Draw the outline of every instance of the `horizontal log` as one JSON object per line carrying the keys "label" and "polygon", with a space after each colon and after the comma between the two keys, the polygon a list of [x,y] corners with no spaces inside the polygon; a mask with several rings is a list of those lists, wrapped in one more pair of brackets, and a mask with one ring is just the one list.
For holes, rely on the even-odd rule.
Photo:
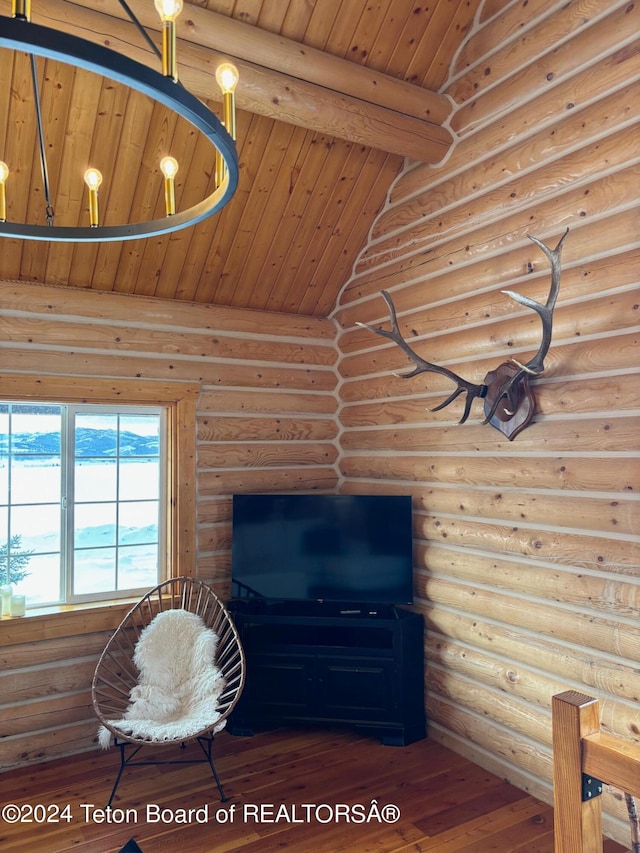
{"label": "horizontal log", "polygon": [[[583,414],[594,414],[603,410],[614,416],[628,410],[640,407],[640,389],[637,375],[607,376],[570,381],[565,379],[549,382],[537,380],[532,387],[536,403],[536,413],[549,416],[560,413]],[[357,428],[369,426],[414,423],[433,423],[451,420],[445,409],[437,412],[433,410],[443,397],[442,391],[421,395],[416,387],[414,394],[409,398],[343,406],[340,412],[340,420],[345,428]]]}
{"label": "horizontal log", "polygon": [[[637,418],[632,416],[609,418],[605,416],[572,420],[548,418],[536,420],[519,434],[515,442],[511,442],[490,426],[481,422],[482,412],[477,423],[469,421],[462,426],[453,419],[461,417],[461,407],[451,413],[452,420],[449,426],[439,425],[390,429],[352,430],[342,436],[342,447],[345,452],[355,450],[371,452],[389,451],[410,452],[423,451],[427,452],[450,453],[476,451],[514,453],[562,453],[569,446],[579,447],[581,454],[626,452],[631,453],[638,449]],[[639,472],[630,472],[631,483]]]}
{"label": "horizontal log", "polygon": [[197,436],[199,441],[204,442],[269,440],[274,441],[307,440],[332,440],[337,436],[338,427],[333,419],[273,417],[258,417],[252,418],[228,416],[212,416],[199,416],[197,424]]}
{"label": "horizontal log", "polygon": [[335,491],[338,481],[337,473],[333,468],[309,466],[303,469],[272,468],[265,471],[250,469],[235,471],[201,472],[198,477],[198,495],[202,497],[249,492],[258,492],[317,491],[330,492]]}
{"label": "horizontal log", "polygon": [[230,524],[218,524],[209,526],[202,526],[198,529],[197,540],[197,545],[199,554],[210,552],[224,552],[230,550],[232,542],[232,533]]}
{"label": "horizontal log", "polygon": [[50,696],[39,700],[24,702],[6,707],[0,707],[0,737],[14,737],[18,735],[26,735],[28,740],[33,732],[57,728],[89,719],[94,716],[90,689],[86,689],[75,693]]}
{"label": "horizontal log", "polygon": [[493,754],[504,759],[539,778],[550,778],[551,768],[550,748],[522,736],[507,726],[498,725],[493,719],[486,719],[435,694],[431,695],[427,694],[427,712],[428,718],[443,724],[448,729],[459,736],[479,745],[486,743],[483,737],[490,735]]}
{"label": "horizontal log", "polygon": [[199,525],[221,522],[230,522],[232,517],[232,503],[230,498],[225,496],[217,498],[209,498],[199,501],[197,505],[197,521]]}
{"label": "horizontal log", "polygon": [[428,635],[432,633],[453,639],[488,653],[502,656],[509,661],[519,662],[562,679],[567,683],[577,683],[593,689],[599,693],[621,698],[636,704],[640,698],[640,675],[633,661],[625,663],[622,659],[598,655],[589,647],[576,648],[571,644],[563,644],[541,633],[522,630],[518,625],[508,626],[498,624],[490,619],[484,620],[473,614],[456,612],[427,603],[422,608]]}
{"label": "horizontal log", "polygon": [[[539,197],[548,190],[549,170],[560,174],[555,190],[563,182],[589,179],[593,169],[593,145],[597,142],[600,155],[611,164],[621,163],[634,158],[633,142],[637,132],[635,127],[629,127],[629,101],[638,92],[636,87],[627,87],[603,101],[599,101],[582,110],[572,110],[552,128],[545,128],[525,141],[521,140],[481,163],[471,162],[468,168],[446,182],[437,183],[406,201],[388,208],[377,219],[371,236],[375,244],[363,253],[362,260],[369,256],[376,257],[412,234],[412,229],[419,232],[429,219],[442,218],[444,210],[461,205],[467,217],[477,218],[483,210],[487,216],[496,200],[510,204]],[[571,157],[570,167],[562,161],[562,157]],[[505,183],[505,175],[513,175],[513,179]],[[446,217],[451,224],[451,213]]]}
{"label": "horizontal log", "polygon": [[[614,371],[636,370],[640,350],[640,339],[635,332],[615,335],[616,346],[612,348],[609,336],[596,339],[560,344],[554,341],[545,362],[547,376],[561,382],[576,374],[582,375],[594,372],[604,372],[611,376]],[[401,398],[431,399],[435,395],[452,388],[451,381],[436,374],[428,374],[428,394],[423,384],[419,386],[420,380],[406,380],[394,375],[367,376],[363,374],[343,383],[340,390],[343,401],[359,403],[363,401]],[[494,355],[473,361],[473,372],[469,363],[448,362],[447,366],[454,371],[471,379],[475,376],[480,380],[501,361]],[[545,378],[534,382],[534,387],[542,387],[549,381]],[[425,412],[425,421],[431,422],[432,414]]]}
{"label": "horizontal log", "polygon": [[[427,647],[429,673],[429,691],[444,699],[464,708],[476,712],[540,743],[550,742],[550,727],[548,714],[542,713],[540,708],[521,701],[514,701],[493,685],[489,686],[479,681],[474,681],[467,675],[462,678],[454,665],[462,650],[448,654],[448,648],[436,639],[435,643],[440,647],[432,654]],[[474,663],[478,662],[478,671],[482,667],[482,675],[487,674],[480,660],[476,661],[476,654],[467,649],[467,653]],[[449,674],[440,661],[453,663],[453,669]],[[495,676],[495,680],[499,681],[500,675],[498,671]],[[503,673],[507,679],[509,674]],[[500,665],[495,665],[497,671]]]}
{"label": "horizontal log", "polygon": [[[504,48],[501,56],[492,58],[487,75],[484,68],[474,68],[463,78],[459,79],[448,93],[458,103],[465,103],[451,118],[451,127],[457,133],[481,126],[497,112],[503,114],[508,107],[522,101],[534,89],[544,89],[567,77],[572,77],[577,70],[593,61],[593,57],[605,54],[618,55],[622,41],[635,39],[638,32],[640,9],[621,0],[611,3],[599,0],[609,14],[589,26],[583,27],[581,16],[576,17],[570,6],[565,7],[566,14],[556,13],[540,25],[542,41],[537,44],[532,38],[522,39],[522,51]],[[548,48],[561,31],[566,40],[551,52]],[[574,35],[566,39],[573,29]]]}
{"label": "horizontal log", "polygon": [[[420,537],[426,540],[443,542],[452,547],[475,548],[491,554],[522,556],[549,563],[605,572],[614,575],[632,577],[637,575],[637,542],[615,538],[611,533],[607,538],[573,533],[561,530],[521,526],[508,526],[482,521],[426,515],[417,520],[416,528]],[[632,586],[625,586],[617,577],[615,600],[608,597],[602,606],[609,612],[633,616],[640,606],[640,591]],[[558,586],[551,598],[564,601],[563,592],[568,603],[576,596],[575,603],[588,608],[588,594],[583,598],[580,593],[581,589],[589,586],[588,582],[575,583],[572,590],[564,588],[571,586],[567,577],[562,584],[557,576],[548,576],[549,584]],[[520,583],[533,595],[536,589],[526,586],[535,573],[531,570]],[[603,583],[598,588],[605,592],[610,585]],[[540,593],[544,591],[541,584]]]}
{"label": "horizontal log", "polygon": [[405,490],[412,488],[415,481],[427,488],[434,483],[452,484],[463,488],[467,485],[495,488],[508,487],[518,489],[524,481],[527,489],[561,489],[585,491],[607,491],[622,494],[638,493],[637,477],[627,457],[549,456],[519,457],[516,469],[506,463],[506,456],[481,455],[473,451],[471,455],[450,453],[439,457],[413,455],[409,452],[396,456],[382,450],[377,454],[352,455],[345,451],[340,462],[340,471],[344,477],[357,479],[394,480],[405,482]]}
{"label": "horizontal log", "polygon": [[[595,0],[591,4],[591,17],[587,18],[583,13],[577,13],[572,3],[556,9],[553,15],[545,16],[522,36],[492,52],[491,57],[472,68],[457,79],[448,92],[458,104],[481,98],[489,90],[502,83],[503,99],[509,97],[509,103],[518,89],[515,81],[525,74],[536,80],[547,82],[565,75],[619,47],[621,41],[637,32],[638,19],[623,0]],[[553,45],[557,45],[551,54],[549,48]]]}
{"label": "horizontal log", "polygon": [[168,358],[205,358],[234,359],[272,363],[301,363],[318,366],[332,366],[336,360],[335,347],[326,345],[310,346],[306,344],[229,336],[223,334],[207,335],[192,335],[181,332],[169,332],[165,330],[151,330],[130,324],[114,326],[35,319],[4,315],[0,320],[0,336],[3,341],[24,345],[37,341],[39,348],[58,347],[71,341],[76,349],[93,349],[162,354]]}
{"label": "horizontal log", "polygon": [[132,602],[126,600],[122,602],[79,607],[69,610],[65,608],[54,608],[30,615],[23,619],[15,619],[3,620],[0,635],[0,647],[10,647],[19,644],[66,637],[74,637],[102,631],[113,631],[120,623],[132,605]]}
{"label": "horizontal log", "polygon": [[543,603],[535,601],[527,601],[527,606],[523,608],[520,598],[433,576],[424,579],[420,574],[417,579],[420,598],[427,599],[435,605],[451,607],[468,615],[474,614],[483,619],[491,618],[505,626],[518,626],[522,629],[557,640],[600,651],[629,662],[635,660],[637,643],[633,626],[625,622],[587,612],[580,612],[561,609],[562,618],[559,618],[559,610],[555,603]]}
{"label": "horizontal log", "polygon": [[[379,294],[383,289],[390,291],[395,298],[402,299],[402,292],[415,286],[427,287],[431,280],[448,278],[451,285],[450,298],[509,284],[528,275],[529,269],[542,270],[544,258],[528,238],[532,228],[524,228],[507,239],[494,228],[481,228],[474,233],[474,239],[463,244],[457,241],[451,246],[433,246],[426,254],[408,257],[398,264],[376,268],[362,276],[356,276],[343,292],[337,318],[340,323],[344,315],[349,322],[342,324],[350,326],[363,317],[362,306],[367,298],[375,299],[378,307],[372,316],[379,316],[383,313],[379,303]],[[600,260],[606,256],[611,261],[617,254],[625,255],[634,244],[633,232],[636,211],[623,209],[584,223],[571,223],[571,234],[564,246],[562,260],[564,269],[570,269],[585,262],[589,258]],[[556,226],[546,233],[536,228],[536,236],[554,245],[560,236]],[[448,249],[452,250],[452,257],[448,257]],[[351,306],[356,301],[363,304]]]}
{"label": "horizontal log", "polygon": [[[241,77],[235,96],[239,108],[382,150],[423,161],[437,162],[444,157],[452,141],[452,135],[437,122],[426,121],[389,108],[260,66],[252,55],[249,62],[233,53],[234,47],[226,38],[223,50],[217,51],[181,37],[178,51],[180,79],[199,98],[222,100],[215,79],[216,66],[233,54]],[[94,10],[94,3],[88,8],[53,0],[44,8],[34,9],[33,18],[36,23],[42,23],[109,47],[144,64],[149,64],[149,51],[139,47],[139,40],[129,21],[123,21]],[[132,0],[132,5],[144,25],[159,29],[159,20],[146,3]],[[193,27],[186,31],[193,37],[208,32],[212,12],[195,10],[195,18],[202,18],[196,32]],[[429,108],[440,114],[447,100],[423,89]],[[386,85],[404,93],[407,83],[389,80]],[[330,62],[342,65],[348,78],[353,64],[334,58]],[[249,37],[263,43],[264,37],[259,29],[246,27],[253,30]],[[206,37],[211,40],[215,25]]]}
{"label": "horizontal log", "polygon": [[[306,391],[332,391],[337,383],[335,372],[325,368],[300,368],[284,366],[269,366],[212,360],[160,359],[138,353],[122,354],[109,353],[108,374],[121,380],[133,379],[142,380],[148,388],[150,380],[203,383],[212,386],[258,387],[276,389],[282,388]],[[43,376],[43,365],[46,361],[47,372],[57,376],[100,377],[105,375],[105,354],[79,353],[71,348],[65,351],[7,346],[2,348],[3,370],[14,371],[26,379]]]}
{"label": "horizontal log", "polygon": [[[628,84],[636,78],[640,64],[639,54],[630,47],[594,62],[589,69],[588,84],[581,82],[577,85],[575,76],[556,83],[552,88],[546,87],[538,90],[520,106],[513,106],[508,121],[497,121],[485,127],[481,133],[461,137],[447,159],[445,174],[454,174],[462,169],[466,169],[471,162],[480,163],[517,143],[522,142],[538,132],[541,127],[561,122],[568,113],[579,112],[594,101],[615,97],[618,90],[625,89],[629,92],[629,103],[633,102],[636,84]],[[401,175],[391,188],[389,200],[393,204],[422,190],[426,184],[443,180],[435,167],[420,165]],[[473,110],[469,109],[469,120],[473,121]]]}
{"label": "horizontal log", "polygon": [[[402,328],[406,321],[400,321],[400,328],[414,352],[431,363],[448,364],[453,360],[485,358],[495,351],[494,368],[512,357],[524,362],[537,351],[542,337],[542,329],[539,317],[535,311],[518,309],[513,313],[479,326],[455,327],[446,333],[424,336],[421,329],[414,326],[409,335]],[[634,290],[587,299],[577,308],[575,304],[557,304],[553,315],[554,354],[558,354],[565,342],[588,335],[599,336],[611,332],[623,332],[636,326],[635,319],[638,313],[637,294]],[[373,350],[345,357],[340,363],[339,370],[343,377],[362,376],[372,372],[389,371],[411,372],[415,365],[398,345],[385,342],[380,348],[381,337],[368,329]],[[421,383],[422,388],[430,387],[431,372],[424,372],[409,381]],[[484,375],[466,371],[461,375],[472,381],[481,382]],[[550,366],[545,368],[545,376],[551,378],[554,374]],[[546,293],[539,300],[545,303]],[[453,390],[455,385],[451,380],[449,386]]]}
{"label": "horizontal log", "polygon": [[23,282],[0,281],[0,310],[20,311],[39,319],[58,317],[67,319],[71,317],[93,321],[97,320],[129,325],[134,317],[136,322],[161,329],[194,333],[203,333],[223,331],[239,335],[247,333],[251,335],[298,338],[311,343],[331,343],[335,336],[335,328],[331,321],[321,318],[273,312],[264,312],[214,305],[207,305],[81,288],[46,285],[30,282],[27,288]]}
{"label": "horizontal log", "polygon": [[[607,615],[634,618],[640,608],[640,588],[631,579],[634,574],[625,574],[624,567],[613,566],[603,570],[604,577],[578,571],[578,566],[567,560],[562,568],[534,564],[528,559],[519,561],[519,554],[509,558],[509,548],[499,549],[497,554],[468,553],[461,561],[455,537],[447,538],[446,547],[440,545],[434,535],[429,541],[416,543],[414,557],[417,566],[424,567],[430,572],[473,584],[479,584],[513,593],[523,597],[541,598],[573,607],[577,610],[592,609]],[[634,551],[638,545],[627,541],[627,551]],[[585,548],[589,548],[589,537],[585,537]]]}
{"label": "horizontal log", "polygon": [[298,442],[290,440],[285,442],[278,441],[270,442],[248,442],[240,443],[224,442],[214,445],[201,444],[198,450],[198,468],[203,469],[213,468],[218,469],[240,467],[250,467],[255,468],[291,466],[330,465],[334,463],[338,455],[338,449],[333,444],[314,442]]}
{"label": "horizontal log", "polygon": [[[494,52],[496,46],[512,40],[516,36],[522,33],[524,29],[521,10],[516,6],[506,7],[498,0],[486,0],[479,11],[478,24],[484,24],[467,38],[457,55],[452,70],[453,76],[458,76],[471,66],[482,60],[486,54]],[[526,30],[536,25],[539,18],[555,6],[555,0],[530,0],[527,4],[527,13]]]}
{"label": "horizontal log", "polygon": [[0,740],[0,770],[9,770],[17,766],[31,764],[35,765],[56,758],[96,748],[97,734],[96,722],[94,718],[89,720],[63,727],[45,730],[41,732],[31,733],[28,739],[20,737]]}
{"label": "horizontal log", "polygon": [[[550,285],[550,269],[539,249],[527,240],[527,246],[514,250],[507,255],[488,259],[465,270],[456,270],[399,288],[391,293],[403,334],[410,337],[416,328],[423,333],[496,318],[514,311],[515,303],[501,291],[507,289],[537,298],[544,296]],[[640,249],[631,249],[618,253],[612,266],[612,256],[563,263],[559,298],[560,304],[603,293],[603,276],[607,283],[607,291],[635,284],[634,274],[640,262]],[[388,322],[388,311],[382,297],[376,296],[359,305],[347,308],[340,313],[340,321],[347,329],[340,338],[340,350],[345,353],[370,346],[372,340],[363,328],[352,328],[357,321],[377,325]]]}
{"label": "horizontal log", "polygon": [[457,488],[443,488],[430,484],[425,491],[417,493],[413,491],[414,502],[416,506],[433,513],[461,514],[467,517],[478,516],[492,519],[545,526],[557,526],[561,519],[563,527],[622,535],[634,535],[637,531],[638,502],[614,495],[609,497],[575,496],[571,501],[566,494],[552,493],[550,489],[531,493],[523,486],[502,491],[491,487],[469,489],[461,496]]}
{"label": "horizontal log", "polygon": [[[575,154],[566,156],[567,164],[561,161],[526,178],[526,183],[520,176],[465,203],[454,206],[434,217],[419,221],[414,229],[406,230],[375,248],[375,253],[359,255],[356,272],[362,274],[381,265],[399,264],[404,259],[422,257],[446,246],[449,264],[458,245],[469,252],[469,246],[477,243],[479,233],[487,232],[488,241],[494,241],[497,235],[512,242],[517,237],[531,234],[531,221],[537,221],[537,237],[561,223],[572,228],[583,217],[601,218],[617,207],[629,207],[633,202],[630,186],[637,184],[640,168],[635,164],[628,166],[628,160],[623,158],[612,166],[606,178],[598,177],[590,180],[589,162],[582,157],[583,176],[571,181]],[[561,193],[557,190],[560,182],[567,188]],[[624,131],[625,137],[629,145],[630,131]]]}
{"label": "horizontal log", "polygon": [[99,655],[106,645],[111,635],[112,631],[104,631],[80,637],[70,636],[20,644],[4,647],[0,647],[0,672],[25,667],[43,666],[88,655]]}
{"label": "horizontal log", "polygon": [[10,697],[13,704],[43,697],[52,694],[52,685],[55,693],[67,693],[84,690],[90,687],[99,655],[95,655],[89,659],[84,658],[67,660],[49,668],[31,667],[18,671],[0,673],[0,694],[4,697]]}
{"label": "horizontal log", "polygon": [[200,397],[199,412],[226,413],[233,414],[243,412],[254,414],[305,414],[316,413],[322,415],[333,414],[337,408],[337,400],[332,396],[327,394],[301,393],[297,394],[292,391],[280,391],[244,390],[210,389],[206,388]]}

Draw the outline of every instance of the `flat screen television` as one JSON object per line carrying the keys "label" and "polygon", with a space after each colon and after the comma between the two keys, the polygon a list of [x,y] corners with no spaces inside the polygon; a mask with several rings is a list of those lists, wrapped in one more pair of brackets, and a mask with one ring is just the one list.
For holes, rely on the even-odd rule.
{"label": "flat screen television", "polygon": [[411,604],[413,600],[412,521],[411,497],[402,495],[255,494],[241,494],[233,496],[232,573],[232,594],[234,598],[288,602],[335,602],[346,606]]}

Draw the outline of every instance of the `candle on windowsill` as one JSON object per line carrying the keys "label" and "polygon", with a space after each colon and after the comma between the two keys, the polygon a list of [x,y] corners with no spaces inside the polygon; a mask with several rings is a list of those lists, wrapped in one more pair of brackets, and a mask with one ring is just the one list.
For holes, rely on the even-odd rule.
{"label": "candle on windowsill", "polygon": [[1,608],[1,616],[10,616],[11,610],[10,604],[12,593],[12,588],[10,584],[0,586]]}
{"label": "candle on windowsill", "polygon": [[10,601],[10,615],[13,617],[25,616],[26,604],[26,599],[24,595],[12,595]]}

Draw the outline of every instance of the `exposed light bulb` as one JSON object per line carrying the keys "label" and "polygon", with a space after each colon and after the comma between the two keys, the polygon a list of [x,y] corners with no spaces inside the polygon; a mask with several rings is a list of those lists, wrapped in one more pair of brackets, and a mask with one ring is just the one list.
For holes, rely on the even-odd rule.
{"label": "exposed light bulb", "polygon": [[0,184],[4,184],[9,175],[9,169],[7,165],[4,161],[0,161]]}
{"label": "exposed light bulb", "polygon": [[166,156],[160,160],[160,168],[166,180],[167,179],[173,179],[177,173],[179,165],[176,159],[170,156]]}
{"label": "exposed light bulb", "polygon": [[86,184],[89,189],[97,191],[100,186],[102,182],[102,175],[99,170],[94,168],[90,168],[85,171],[84,176],[84,180]]}
{"label": "exposed light bulb", "polygon": [[235,91],[239,78],[239,74],[236,67],[231,63],[223,63],[216,69],[216,79],[223,93],[231,93]]}
{"label": "exposed light bulb", "polygon": [[[236,135],[235,91],[239,78],[238,70],[233,64],[226,62],[218,66],[216,73],[216,79],[223,93],[223,122],[227,131],[235,141]],[[218,177],[218,185],[220,185],[222,175],[221,168],[217,169]],[[222,160],[219,156],[218,161]]]}
{"label": "exposed light bulb", "polygon": [[164,176],[164,188],[166,216],[174,215],[176,211],[175,192],[175,176],[179,168],[177,160],[170,156],[166,156],[160,160],[160,168]]}
{"label": "exposed light bulb", "polygon": [[155,7],[162,22],[175,21],[183,9],[183,0],[154,0]]}
{"label": "exposed light bulb", "polygon": [[99,224],[98,201],[98,189],[102,182],[102,175],[98,169],[90,168],[84,172],[84,180],[89,190],[89,204],[90,226],[96,228]]}
{"label": "exposed light bulb", "polygon": [[183,0],[154,0],[155,6],[162,23],[162,72],[164,76],[172,78],[174,82],[178,82],[177,57],[176,26],[175,22],[183,7]]}

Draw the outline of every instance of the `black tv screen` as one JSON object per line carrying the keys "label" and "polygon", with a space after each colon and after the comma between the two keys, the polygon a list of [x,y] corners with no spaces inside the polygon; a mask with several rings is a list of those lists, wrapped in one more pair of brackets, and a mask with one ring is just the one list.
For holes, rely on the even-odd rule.
{"label": "black tv screen", "polygon": [[285,601],[319,601],[360,604],[407,604],[413,602],[412,517],[410,495],[241,494],[233,496],[232,575],[232,595],[236,598],[256,598]]}

